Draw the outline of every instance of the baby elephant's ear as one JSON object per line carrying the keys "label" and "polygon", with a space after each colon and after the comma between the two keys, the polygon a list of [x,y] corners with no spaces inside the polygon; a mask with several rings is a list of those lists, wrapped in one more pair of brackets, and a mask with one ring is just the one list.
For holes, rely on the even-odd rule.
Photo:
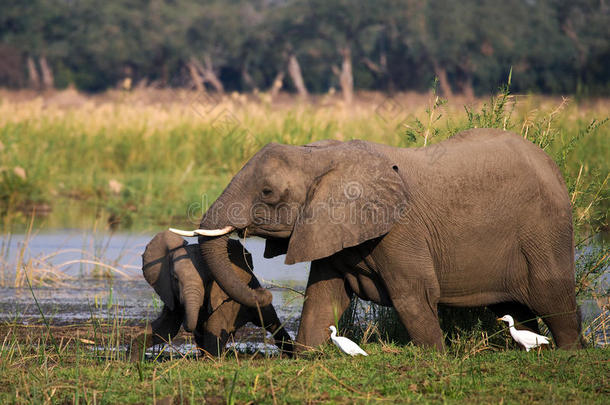
{"label": "baby elephant's ear", "polygon": [[169,254],[170,250],[182,245],[185,241],[178,236],[167,231],[157,234],[148,244],[142,256],[142,269],[144,277],[148,283],[152,286],[163,302],[172,312],[175,308],[175,302],[176,298],[173,291],[173,284],[170,269],[170,262],[171,258]]}
{"label": "baby elephant's ear", "polygon": [[163,260],[157,283],[153,287],[159,296],[163,303],[167,306],[170,311],[174,311],[175,307],[176,297],[173,290],[173,283],[171,274],[170,269],[171,264],[170,259],[167,255]]}

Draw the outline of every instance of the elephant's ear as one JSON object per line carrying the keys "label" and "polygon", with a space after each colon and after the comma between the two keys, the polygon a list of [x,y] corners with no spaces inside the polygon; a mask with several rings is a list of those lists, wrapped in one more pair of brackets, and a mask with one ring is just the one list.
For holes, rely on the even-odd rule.
{"label": "elephant's ear", "polygon": [[174,311],[175,307],[175,297],[172,286],[173,282],[170,271],[170,263],[171,259],[169,255],[165,255],[152,261],[144,264],[143,269],[144,276],[147,281],[154,289],[159,296],[163,303],[167,306],[170,311]]}
{"label": "elephant's ear", "polygon": [[407,208],[407,189],[400,175],[398,166],[373,150],[365,144],[351,142],[319,152],[326,154],[328,163],[326,172],[317,178],[308,191],[306,202],[302,208],[290,239],[285,264],[314,260],[330,256],[344,248],[354,246],[387,233],[395,223],[399,221]]}
{"label": "elephant's ear", "polygon": [[166,306],[172,311],[175,309],[175,302],[176,298],[174,294],[172,276],[170,271],[171,261],[171,250],[181,247],[185,242],[182,238],[168,231],[164,231],[157,234],[147,245],[142,257],[142,269],[144,277],[148,283],[152,286]]}

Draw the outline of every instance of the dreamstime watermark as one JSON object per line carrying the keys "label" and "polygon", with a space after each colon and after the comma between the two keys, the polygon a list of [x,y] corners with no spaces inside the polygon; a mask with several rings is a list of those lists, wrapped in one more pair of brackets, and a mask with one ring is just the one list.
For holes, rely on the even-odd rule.
{"label": "dreamstime watermark", "polygon": [[[188,221],[196,227],[204,216],[206,222],[213,224],[227,223],[240,228],[250,226],[266,228],[283,227],[298,225],[309,225],[321,222],[332,225],[348,224],[353,225],[371,225],[378,226],[391,225],[399,221],[404,221],[411,208],[406,201],[395,204],[385,203],[376,198],[365,198],[365,189],[361,183],[355,182],[347,182],[344,186],[340,198],[329,196],[321,200],[297,202],[281,202],[274,204],[268,204],[261,201],[250,203],[243,201],[234,201],[229,203],[222,200],[217,200],[211,204],[208,194],[202,194],[200,201],[191,203],[187,209]],[[249,198],[244,195],[244,201]]]}
{"label": "dreamstime watermark", "polygon": [[[415,124],[421,130],[417,131],[413,131],[410,125],[408,124],[409,118],[406,113],[406,109],[402,105],[395,97],[390,95],[382,100],[375,110],[376,114],[388,125],[405,132],[403,136],[407,137],[414,141],[417,139],[416,133],[420,137],[428,139],[426,133],[429,129],[424,128],[420,121],[415,120]],[[437,163],[439,159],[446,154],[446,148],[443,142],[430,145],[430,144],[423,146],[423,152],[427,159],[428,164],[433,165]],[[435,104],[435,108],[441,106]],[[431,110],[426,111],[430,113]]]}
{"label": "dreamstime watermark", "polygon": [[214,111],[221,103],[221,96],[214,93],[207,92],[197,91],[193,97],[189,101],[189,105],[192,110],[198,115],[203,118],[210,116]]}
{"label": "dreamstime watermark", "polygon": [[[364,224],[381,225],[394,223],[408,212],[406,204],[395,205],[383,203],[376,198],[366,198],[364,185],[358,182],[352,181],[343,185],[342,196],[330,196],[322,201],[294,203],[282,203],[271,205],[238,201],[227,204],[220,199],[212,204],[207,194],[202,194],[199,201],[191,203],[187,209],[187,219],[196,227],[204,216],[207,223],[224,223],[228,222],[237,227],[254,226],[269,227],[299,224],[309,224],[319,221],[325,221],[331,224]],[[226,103],[226,97],[220,94],[206,91],[187,92],[187,96],[193,95],[186,101],[194,113],[209,121],[212,130],[225,141],[238,145],[242,142],[256,140],[255,136],[243,124],[231,109],[231,103]],[[376,110],[384,121],[389,121],[400,117],[404,110],[400,102],[389,96]],[[429,161],[435,163],[444,153],[444,145],[427,146],[424,153],[429,157]]]}
{"label": "dreamstime watermark", "polygon": [[[211,126],[213,130],[220,134],[227,136],[233,135],[239,130],[241,126],[241,122],[229,109],[225,108],[220,112],[216,118],[212,121]],[[246,131],[248,130],[244,128]]]}
{"label": "dreamstime watermark", "polygon": [[425,156],[427,156],[429,164],[434,165],[446,152],[446,148],[443,142],[439,142],[439,143],[428,145],[424,148],[424,152]]}
{"label": "dreamstime watermark", "polygon": [[390,96],[385,98],[377,107],[375,111],[378,116],[387,123],[397,120],[403,112],[403,107],[394,97]]}
{"label": "dreamstime watermark", "polygon": [[[197,116],[208,121],[210,129],[218,136],[228,138],[230,142],[236,145],[248,139],[253,140],[257,139],[256,135],[250,131],[248,127],[244,125],[233,110],[232,105],[228,100],[231,98],[223,93],[203,90],[187,91],[185,103],[192,112]],[[175,99],[184,99],[184,95],[168,87],[174,94]],[[178,88],[188,88],[193,85],[190,83],[178,83]]]}
{"label": "dreamstime watermark", "polygon": [[360,198],[362,196],[363,192],[363,188],[361,184],[357,182],[353,181],[347,183],[344,187],[343,192],[345,196],[348,200],[356,200]]}

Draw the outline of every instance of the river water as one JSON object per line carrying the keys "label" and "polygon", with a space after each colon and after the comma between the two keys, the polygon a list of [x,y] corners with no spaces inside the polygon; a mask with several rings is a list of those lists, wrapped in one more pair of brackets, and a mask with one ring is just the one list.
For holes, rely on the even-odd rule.
{"label": "river water", "polygon": [[[23,235],[16,235],[0,240],[0,322],[40,323],[42,315],[52,324],[61,325],[84,323],[90,321],[92,317],[120,319],[124,325],[137,325],[155,319],[162,305],[153,290],[144,280],[140,269],[142,252],[153,234],[103,234],[78,231],[62,231],[36,234],[27,238]],[[273,295],[273,302],[280,318],[291,335],[295,336],[303,300],[300,292],[304,291],[309,271],[309,262],[290,265],[283,264],[284,256],[263,260],[264,240],[257,238],[248,238],[245,242],[246,248],[252,253],[255,273],[263,285],[270,289]],[[600,316],[601,310],[595,301],[589,300],[582,303],[585,320]],[[35,269],[31,275],[32,289],[28,287],[24,276],[17,276],[19,286],[15,286],[16,269],[20,267],[19,263],[26,263],[26,267]]]}
{"label": "river water", "polygon": [[[141,324],[156,318],[162,305],[152,288],[144,280],[141,270],[141,254],[153,235],[116,234],[108,235],[97,235],[73,231],[36,234],[28,239],[21,235],[13,235],[10,240],[4,240],[0,248],[4,254],[0,263],[0,321],[27,323],[40,323],[41,311],[51,324],[62,325],[87,322],[92,316],[99,317],[118,316],[124,324]],[[304,291],[309,271],[309,263],[285,265],[282,257],[263,259],[264,241],[258,238],[248,238],[245,242],[246,248],[252,253],[255,273],[263,285],[272,291],[274,305],[280,318],[294,337],[303,301],[300,292]],[[31,278],[32,290],[28,286],[25,277],[21,277],[20,286],[15,286],[15,274],[23,251],[22,262],[33,268],[47,271],[35,270]],[[50,271],[57,276],[50,281],[41,278]],[[101,267],[99,263],[110,267]]]}

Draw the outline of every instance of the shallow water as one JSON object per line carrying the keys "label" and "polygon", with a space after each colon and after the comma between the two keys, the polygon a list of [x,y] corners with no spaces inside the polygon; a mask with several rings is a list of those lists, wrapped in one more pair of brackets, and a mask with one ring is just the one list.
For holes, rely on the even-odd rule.
{"label": "shallow water", "polygon": [[[3,270],[5,287],[0,287],[0,321],[14,321],[22,323],[38,323],[41,319],[41,310],[49,324],[60,325],[86,322],[92,318],[105,319],[118,319],[124,324],[142,324],[155,319],[162,305],[152,288],[146,283],[141,273],[141,254],[153,235],[115,234],[111,235],[95,235],[73,231],[49,233],[37,234],[26,240],[23,235],[16,235],[9,241],[4,241],[4,253]],[[287,329],[294,336],[302,304],[302,295],[279,286],[285,285],[298,291],[304,291],[310,264],[285,265],[282,257],[263,260],[264,240],[250,237],[245,243],[246,248],[252,253],[255,273],[263,285],[272,291],[274,305],[282,322],[286,322]],[[60,281],[42,284],[32,279],[32,291],[25,285],[17,288],[13,287],[12,275],[19,259],[22,249],[25,253],[23,262],[34,259],[34,266],[53,268],[65,275]],[[93,262],[101,262],[112,266],[116,271],[97,267]]]}
{"label": "shallow water", "polygon": [[[132,277],[141,277],[141,257],[146,245],[154,235],[150,234],[94,234],[86,232],[71,231],[35,234],[26,239],[24,235],[12,235],[9,240],[0,240],[0,252],[5,253],[3,259],[3,267],[14,267],[21,248],[25,245],[26,257],[42,258],[57,252],[57,255],[48,259],[48,263],[59,266],[70,261],[95,258],[102,259],[104,263],[111,264]],[[300,263],[288,266],[283,263],[285,256],[281,256],[271,259],[263,259],[264,240],[259,238],[247,238],[244,246],[252,253],[255,272],[260,279],[289,281],[305,285],[308,275],[309,263]],[[75,263],[61,267],[62,272],[68,275],[75,276],[86,274],[90,266],[79,263]],[[189,243],[196,243],[196,238],[188,238]]]}
{"label": "shallow water", "polygon": [[[103,320],[119,319],[125,325],[143,324],[156,318],[162,304],[152,289],[144,280],[141,273],[141,254],[153,234],[95,234],[79,231],[64,231],[37,234],[27,239],[22,235],[13,235],[10,240],[0,240],[0,283],[5,286],[0,288],[0,321],[12,321],[22,323],[41,323],[41,311],[48,322],[58,325],[83,323],[95,318]],[[308,277],[309,263],[301,263],[290,266],[283,264],[284,256],[263,260],[264,240],[257,238],[248,238],[245,243],[246,248],[252,253],[255,273],[263,285],[272,290],[274,307],[290,334],[295,336],[303,300],[301,295],[280,286],[285,286],[303,292]],[[15,289],[13,277],[22,253],[22,262],[29,262],[33,267],[52,269],[62,275],[61,282],[39,283],[34,276],[32,291],[25,284]],[[594,318],[602,312],[595,301],[589,300],[582,303],[583,314],[586,321]],[[108,265],[113,269],[97,267],[98,262]]]}

